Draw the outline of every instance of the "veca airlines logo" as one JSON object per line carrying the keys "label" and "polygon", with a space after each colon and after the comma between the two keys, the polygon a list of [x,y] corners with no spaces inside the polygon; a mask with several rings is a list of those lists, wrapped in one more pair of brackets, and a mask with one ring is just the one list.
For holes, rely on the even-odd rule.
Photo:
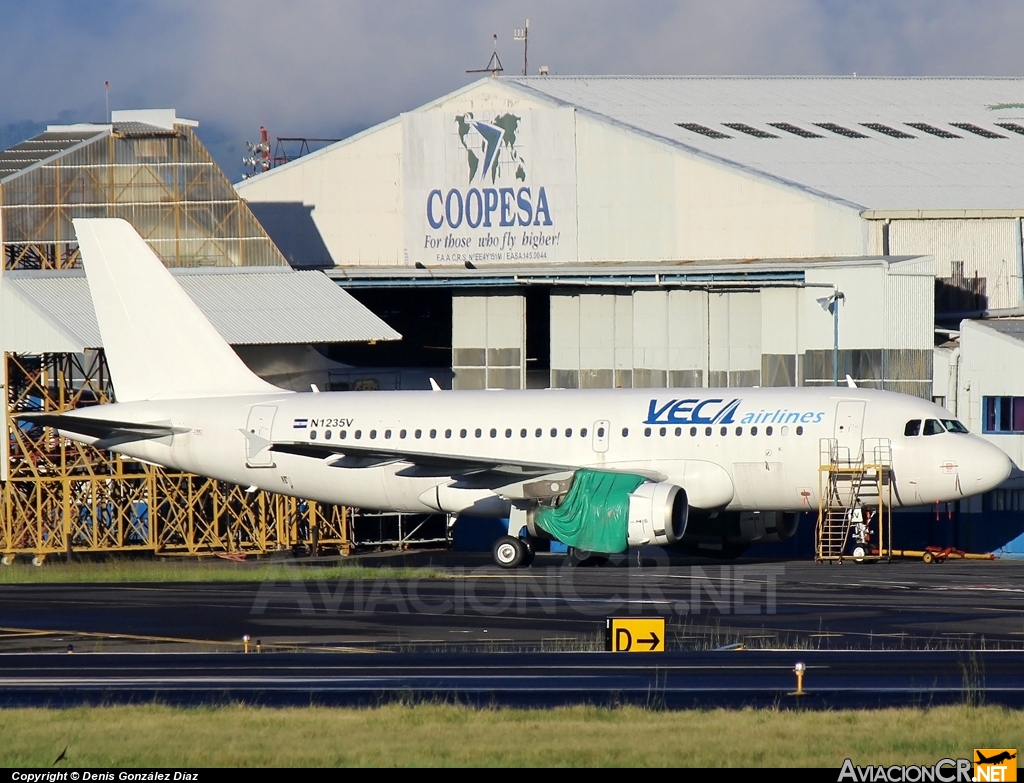
{"label": "veca airlines logo", "polygon": [[645,424],[795,424],[821,423],[824,418],[824,411],[793,411],[786,408],[763,409],[740,413],[742,398],[736,398],[727,401],[723,398],[680,398],[666,400],[651,399]]}

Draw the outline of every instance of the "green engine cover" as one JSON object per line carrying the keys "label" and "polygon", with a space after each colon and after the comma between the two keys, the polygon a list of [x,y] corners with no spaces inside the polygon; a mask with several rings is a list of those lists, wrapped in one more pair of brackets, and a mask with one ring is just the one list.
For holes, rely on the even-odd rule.
{"label": "green engine cover", "polygon": [[627,539],[629,495],[647,479],[641,476],[583,469],[576,472],[572,486],[561,504],[556,508],[540,508],[535,512],[534,523],[559,541],[577,549],[598,553],[618,553],[627,550]]}

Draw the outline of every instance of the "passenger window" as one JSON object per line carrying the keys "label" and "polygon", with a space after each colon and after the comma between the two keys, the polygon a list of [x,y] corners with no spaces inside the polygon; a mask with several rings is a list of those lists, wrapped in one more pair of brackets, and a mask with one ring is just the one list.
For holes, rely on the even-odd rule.
{"label": "passenger window", "polygon": [[436,439],[437,433],[436,429],[431,429],[429,433],[429,437],[432,439]]}
{"label": "passenger window", "polygon": [[787,436],[789,431],[788,430],[788,426],[782,426],[780,430],[780,434],[783,436]]}
{"label": "passenger window", "polygon": [[667,428],[663,427],[659,429],[659,435],[662,437],[666,436],[667,432]]}
{"label": "passenger window", "polygon": [[371,439],[375,439],[377,435],[377,431],[375,430],[371,430],[369,436]]}
{"label": "passenger window", "polygon": [[416,431],[415,429],[414,437],[419,440],[422,436],[422,430],[418,429]]}
{"label": "passenger window", "polygon": [[720,434],[723,436],[727,435],[727,427],[722,426],[720,430]]}
{"label": "passenger window", "polygon": [[[588,432],[587,428],[581,428],[580,432],[580,436],[585,438],[587,436]],[[602,438],[603,436],[603,428],[602,430]]]}
{"label": "passenger window", "polygon": [[934,435],[942,433],[946,430],[944,428],[937,420],[929,419],[924,422],[923,433],[926,436]]}
{"label": "passenger window", "polygon": [[542,437],[543,432],[541,428],[537,428],[535,432],[535,437],[539,438]]}
{"label": "passenger window", "polygon": [[675,436],[678,437],[682,435],[682,428],[680,427],[676,427],[675,430]]}
{"label": "passenger window", "polygon": [[497,436],[497,430],[493,428],[492,427],[489,434],[491,438],[496,438]]}
{"label": "passenger window", "polygon": [[315,430],[311,430],[310,433],[310,439],[312,440],[316,440],[317,436],[317,431]]}
{"label": "passenger window", "polygon": [[525,439],[528,435],[528,434],[527,430],[525,428],[520,430],[520,437]]}
{"label": "passenger window", "polygon": [[968,429],[960,422],[956,420],[942,420],[942,423],[948,432],[969,433]]}
{"label": "passenger window", "polygon": [[506,429],[505,433],[505,437],[508,438],[512,438],[514,432],[510,429]]}
{"label": "passenger window", "polygon": [[355,433],[355,438],[357,439],[361,439],[362,432],[360,431],[362,430],[356,430]]}
{"label": "passenger window", "polygon": [[479,439],[482,435],[482,430],[478,427],[475,431],[475,437]]}
{"label": "passenger window", "polygon": [[644,429],[644,433],[645,437],[650,437],[651,433],[651,428],[648,427]]}
{"label": "passenger window", "polygon": [[691,427],[690,430],[690,436],[692,437],[696,436],[697,432],[697,428],[695,427]]}
{"label": "passenger window", "polygon": [[551,429],[550,433],[551,437],[557,437],[558,431],[556,428],[551,428]]}
{"label": "passenger window", "polygon": [[460,438],[466,438],[469,432],[465,429],[461,429],[459,435],[460,433]]}
{"label": "passenger window", "polygon": [[709,426],[705,428],[705,435],[707,436],[711,436],[712,434],[712,427]]}
{"label": "passenger window", "polygon": [[385,431],[384,435],[385,439],[390,439],[393,432],[389,429]]}
{"label": "passenger window", "polygon": [[571,437],[572,435],[573,430],[571,428],[567,428],[565,431],[565,436],[567,437]]}
{"label": "passenger window", "polygon": [[445,438],[450,439],[452,436],[452,430],[450,429],[446,429],[445,432]]}
{"label": "passenger window", "polygon": [[767,426],[765,432],[766,436],[771,436],[773,433],[773,427],[771,426]]}
{"label": "passenger window", "polygon": [[604,427],[599,427],[597,432],[597,436],[601,438],[605,437],[605,431]]}
{"label": "passenger window", "polygon": [[803,433],[803,427],[801,426],[797,426],[795,431],[798,436],[802,435]]}
{"label": "passenger window", "polygon": [[325,440],[330,440],[332,436],[332,431],[330,430],[326,430],[324,436]]}
{"label": "passenger window", "polygon": [[758,432],[758,428],[756,426],[752,426],[750,430],[750,434],[753,436],[756,436]]}
{"label": "passenger window", "polygon": [[407,435],[407,431],[403,429],[403,430],[400,431],[399,436],[401,439],[405,439]]}
{"label": "passenger window", "polygon": [[736,427],[736,428],[735,432],[737,436],[741,436],[743,432],[743,428],[741,427]]}
{"label": "passenger window", "polygon": [[912,437],[920,435],[921,420],[915,420],[911,420],[906,423],[904,434],[907,437]]}
{"label": "passenger window", "polygon": [[340,433],[340,438],[343,440],[347,438],[347,430],[342,430]]}
{"label": "passenger window", "polygon": [[629,433],[629,432],[628,428],[623,427],[621,432],[623,437],[628,437]]}

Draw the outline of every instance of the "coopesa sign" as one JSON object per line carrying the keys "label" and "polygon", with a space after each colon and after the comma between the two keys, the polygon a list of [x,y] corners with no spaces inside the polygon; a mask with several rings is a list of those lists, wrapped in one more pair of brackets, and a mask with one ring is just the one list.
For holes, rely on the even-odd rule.
{"label": "coopesa sign", "polygon": [[439,189],[432,189],[427,197],[426,214],[428,224],[435,230],[446,226],[452,229],[459,229],[464,223],[470,228],[486,227],[541,226],[553,226],[546,190],[543,186],[539,188],[535,202],[530,188],[523,186],[516,190],[510,187],[494,188],[470,188],[465,193],[453,188],[445,194]]}
{"label": "coopesa sign", "polygon": [[476,106],[472,112],[452,113],[441,108],[403,115],[403,162],[406,256],[409,263],[456,265],[495,262],[562,261],[576,259],[576,221],[559,222],[572,215],[575,198],[575,124],[573,112],[560,109],[521,109],[507,104],[492,111]]}

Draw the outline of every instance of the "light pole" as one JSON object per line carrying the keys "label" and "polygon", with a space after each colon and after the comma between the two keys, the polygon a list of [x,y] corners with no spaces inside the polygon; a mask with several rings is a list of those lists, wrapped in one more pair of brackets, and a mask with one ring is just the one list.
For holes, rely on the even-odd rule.
{"label": "light pole", "polygon": [[838,386],[839,372],[839,303],[845,301],[845,295],[835,287],[833,294],[827,297],[817,299],[818,304],[827,312],[833,315],[834,346],[833,347],[833,386]]}

